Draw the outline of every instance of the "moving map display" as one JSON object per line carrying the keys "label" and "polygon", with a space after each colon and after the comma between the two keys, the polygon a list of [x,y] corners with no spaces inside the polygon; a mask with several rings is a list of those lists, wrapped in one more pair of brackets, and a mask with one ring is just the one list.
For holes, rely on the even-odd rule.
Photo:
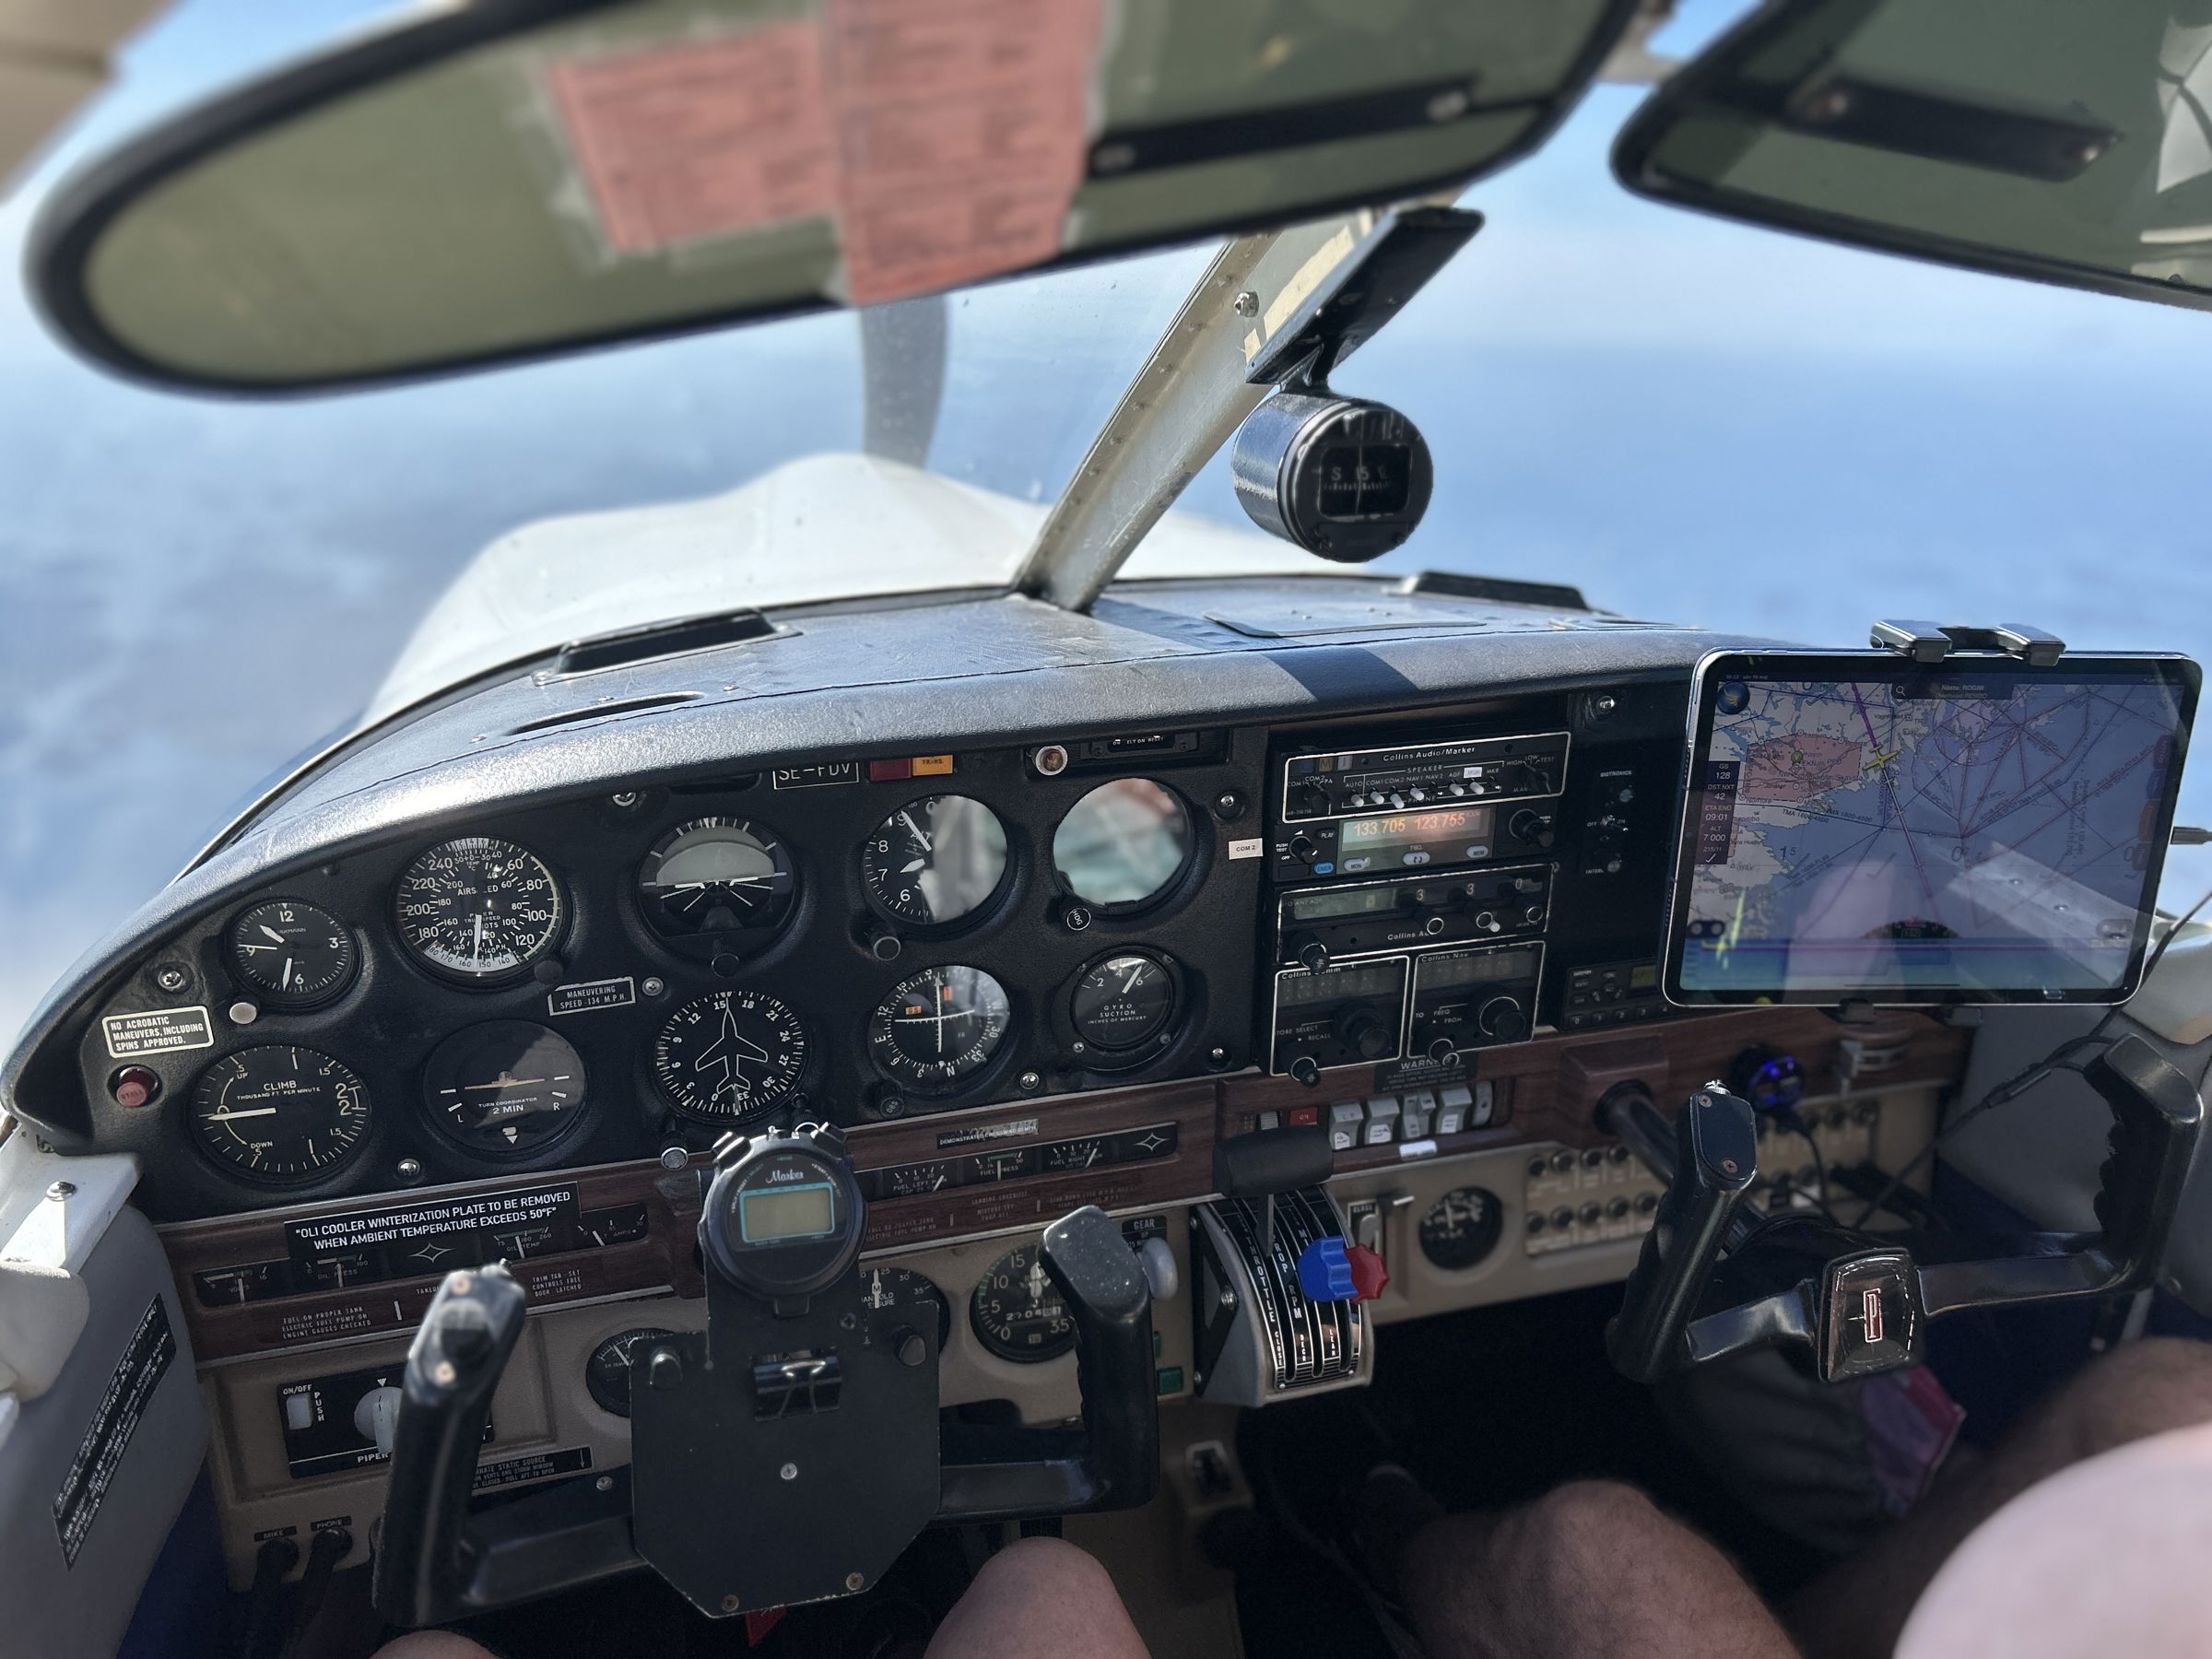
{"label": "moving map display", "polygon": [[2042,670],[2002,659],[1932,670],[1898,659],[1775,654],[1715,658],[1701,673],[1668,962],[1668,994],[1682,1002],[1909,1002],[2114,1001],[2129,993],[2139,971],[2178,787],[2197,673],[2183,658],[2069,658]]}

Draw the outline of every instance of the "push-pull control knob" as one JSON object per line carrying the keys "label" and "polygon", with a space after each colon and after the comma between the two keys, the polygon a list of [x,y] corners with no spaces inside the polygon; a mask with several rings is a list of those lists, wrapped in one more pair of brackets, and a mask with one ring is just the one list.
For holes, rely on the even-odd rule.
{"label": "push-pull control knob", "polygon": [[1439,1063],[1448,1062],[1455,1056],[1458,1051],[1456,1045],[1449,1036],[1437,1036],[1427,1044],[1426,1053],[1430,1060]]}
{"label": "push-pull control knob", "polygon": [[1555,832],[1547,816],[1532,809],[1524,808],[1514,813],[1509,822],[1509,834],[1517,841],[1533,843],[1539,848],[1551,848],[1555,840]]}
{"label": "push-pull control knob", "polygon": [[1311,972],[1321,972],[1328,967],[1331,959],[1325,943],[1312,934],[1294,935],[1289,942],[1290,950],[1295,961]]}
{"label": "push-pull control knob", "polygon": [[1394,1046],[1390,1030],[1375,1014],[1366,1009],[1350,1009],[1339,1015],[1335,1022],[1336,1033],[1341,1042],[1364,1061],[1375,1061],[1386,1057]]}
{"label": "push-pull control knob", "polygon": [[1441,935],[1449,924],[1447,914],[1440,911],[1430,910],[1417,912],[1417,922],[1420,932],[1425,935],[1433,937]]}
{"label": "push-pull control knob", "polygon": [[1310,1088],[1317,1086],[1321,1069],[1316,1060],[1310,1054],[1299,1054],[1288,1063],[1288,1075],[1300,1085]]}
{"label": "push-pull control knob", "polygon": [[1292,837],[1289,842],[1289,850],[1294,859],[1300,863],[1312,863],[1319,853],[1318,845],[1308,836],[1298,835]]}
{"label": "push-pull control knob", "polygon": [[1483,1006],[1478,1016],[1478,1025],[1486,1035],[1502,1041],[1515,1041],[1527,1033],[1527,1020],[1525,1013],[1516,999],[1509,995],[1494,997]]}

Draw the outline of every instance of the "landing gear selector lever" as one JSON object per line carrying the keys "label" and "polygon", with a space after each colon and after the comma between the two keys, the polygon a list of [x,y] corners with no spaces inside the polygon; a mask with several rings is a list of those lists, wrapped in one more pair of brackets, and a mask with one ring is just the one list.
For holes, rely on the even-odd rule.
{"label": "landing gear selector lever", "polygon": [[1151,1497],[1159,1459],[1148,1289],[1135,1256],[1104,1212],[1087,1206],[1045,1230],[1040,1255],[1075,1322],[1083,1417],[1080,1430],[997,1430],[983,1442],[939,1423],[937,1370],[942,1300],[928,1281],[888,1267],[859,1268],[866,1210],[838,1131],[812,1125],[727,1144],[706,1193],[698,1238],[707,1277],[708,1328],[640,1344],[631,1389],[632,1463],[626,1478],[583,1478],[479,1510],[471,1501],[477,1455],[499,1377],[523,1330],[524,1292],[500,1266],[451,1275],[429,1310],[407,1362],[375,1570],[375,1603],[386,1618],[407,1627],[439,1623],[649,1565],[703,1613],[720,1618],[868,1590],[932,1522],[1027,1518],[1140,1505]]}
{"label": "landing gear selector lever", "polygon": [[1670,1184],[1607,1335],[1608,1356],[1624,1374],[1642,1382],[1751,1348],[1776,1347],[1797,1354],[1821,1382],[1838,1382],[1910,1366],[1922,1358],[1928,1324],[1961,1311],[2131,1292],[2153,1282],[2202,1129],[2203,1105],[2194,1086],[2139,1036],[2122,1037],[2083,1070],[2113,1115],[2096,1206],[2100,1233],[2043,1233],[1980,1241],[1980,1254],[1947,1234],[1937,1248],[1908,1232],[1873,1234],[1806,1218],[1752,1224],[1742,1203],[1756,1176],[1756,1124],[1750,1105],[1715,1082],[1696,1093],[1672,1125],[1638,1084],[1619,1085],[1598,1102],[1597,1120]]}

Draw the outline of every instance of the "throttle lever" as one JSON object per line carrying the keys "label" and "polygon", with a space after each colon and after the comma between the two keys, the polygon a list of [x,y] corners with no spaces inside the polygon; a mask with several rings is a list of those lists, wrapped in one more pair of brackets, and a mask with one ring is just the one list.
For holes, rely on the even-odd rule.
{"label": "throttle lever", "polygon": [[1607,1355],[1617,1369],[1635,1382],[1653,1382],[1677,1367],[1683,1359],[1685,1332],[1714,1268],[1730,1229],[1758,1175],[1756,1120],[1750,1104],[1714,1081],[1691,1095],[1676,1122],[1672,1179],[1624,1289],[1622,1308],[1606,1331]]}

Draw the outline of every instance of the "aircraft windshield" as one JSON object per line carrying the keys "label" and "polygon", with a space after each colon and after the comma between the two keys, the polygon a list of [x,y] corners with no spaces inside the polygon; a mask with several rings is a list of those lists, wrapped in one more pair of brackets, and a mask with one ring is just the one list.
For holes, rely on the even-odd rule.
{"label": "aircraft windshield", "polygon": [[[1606,151],[1643,89],[1602,85],[1538,156],[1467,194],[1490,225],[1347,371],[1346,389],[1391,401],[1419,421],[1438,458],[1437,495],[1424,529],[1381,571],[1453,570],[1581,583],[1594,603],[1630,614],[1848,647],[1875,615],[2030,620],[2083,647],[2172,649],[2212,659],[2212,562],[2202,545],[2200,387],[2212,378],[2212,319],[1818,245],[1635,201],[1609,177]],[[873,324],[839,313],[388,391],[264,406],[198,400],[132,389],[67,358],[12,284],[0,285],[0,1040],[66,963],[181,865],[254,787],[368,706],[409,640],[475,554],[544,519],[724,495],[801,461],[879,453],[893,467],[912,462],[919,426],[895,397],[868,402],[865,330],[881,331],[877,361],[894,369],[926,347],[928,307]],[[944,303],[944,387],[921,465],[1035,516],[1048,508],[1212,249],[1206,246],[955,294]],[[348,1],[180,0],[127,53],[114,90],[0,209],[0,262],[14,270],[40,188],[68,164],[204,88],[329,39],[368,10]],[[886,517],[868,591],[1004,581],[1019,548],[925,582],[904,579],[912,522]],[[1241,547],[1288,555],[1250,530],[1218,457],[1184,492],[1178,511]],[[1742,8],[1724,0],[1692,0],[1659,45],[1692,51]],[[2212,857],[2183,848],[2169,861],[2167,902],[2188,902],[2212,876]],[[2212,766],[2189,779],[2181,821],[2212,816]],[[807,502],[779,492],[763,511],[803,520]]]}

